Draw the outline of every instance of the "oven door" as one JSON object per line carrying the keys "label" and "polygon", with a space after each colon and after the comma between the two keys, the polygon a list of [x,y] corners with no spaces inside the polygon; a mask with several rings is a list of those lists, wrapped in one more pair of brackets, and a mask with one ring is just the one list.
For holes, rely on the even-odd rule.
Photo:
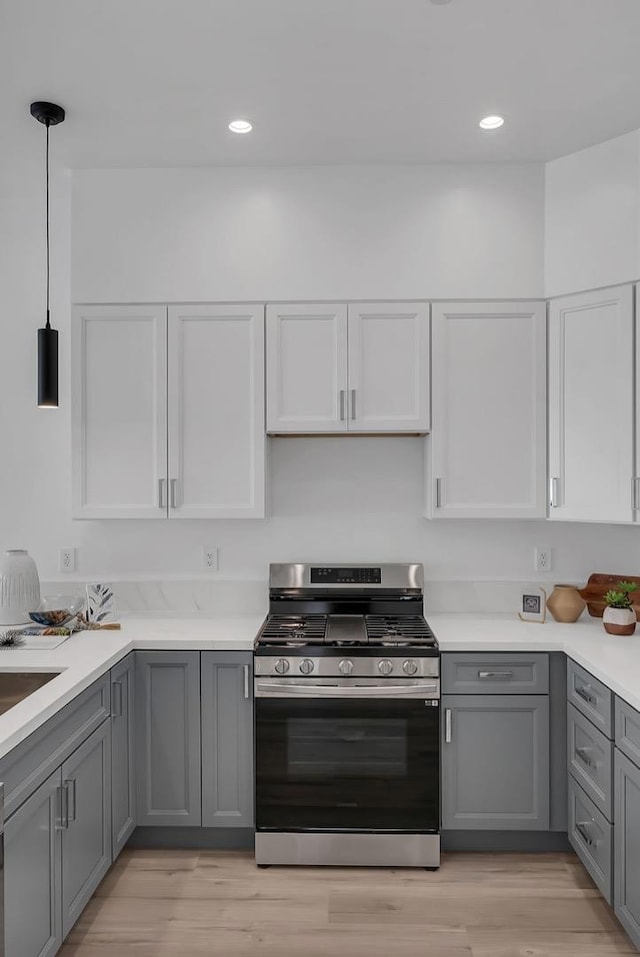
{"label": "oven door", "polygon": [[258,830],[294,831],[299,830],[437,833],[439,826],[439,701],[433,687],[414,682],[410,690],[389,682],[368,688],[361,683],[350,693],[348,687],[280,682],[256,679],[255,715],[256,723],[256,825]]}

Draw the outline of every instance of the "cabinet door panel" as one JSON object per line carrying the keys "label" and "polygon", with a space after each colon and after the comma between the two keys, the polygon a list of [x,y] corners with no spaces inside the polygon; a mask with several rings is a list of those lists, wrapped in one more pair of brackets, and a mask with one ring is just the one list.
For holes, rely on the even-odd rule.
{"label": "cabinet door panel", "polygon": [[49,957],[57,952],[62,942],[61,899],[61,860],[60,791],[61,777],[59,769],[39,787],[31,796],[7,821],[5,831],[5,867],[4,880],[5,940],[7,957]]}
{"label": "cabinet door panel", "polygon": [[111,724],[108,720],[92,734],[62,766],[62,785],[67,793],[68,825],[62,833],[62,911],[63,937],[67,935],[111,864]]}
{"label": "cabinet door panel", "polygon": [[252,827],[254,819],[253,748],[252,654],[243,652],[207,652],[202,654],[202,747],[203,827]]}
{"label": "cabinet door panel", "polygon": [[350,431],[425,432],[429,430],[429,305],[424,303],[356,304],[348,306],[348,418]]}
{"label": "cabinet door panel", "polygon": [[266,316],[267,344],[267,431],[273,433],[295,432],[299,433],[347,431],[346,393],[347,385],[347,309],[345,305],[329,304],[303,304],[292,306],[268,305]]}
{"label": "cabinet door panel", "polygon": [[632,512],[634,364],[633,341],[633,289],[631,285],[562,298],[550,303],[549,385],[549,470],[551,490],[550,520],[632,522]]}
{"label": "cabinet door panel", "polygon": [[444,695],[442,699],[444,718],[442,761],[443,784],[442,789],[442,824],[444,829],[547,830],[549,826],[549,697],[537,695]]}
{"label": "cabinet door panel", "polygon": [[166,441],[166,308],[155,306],[77,306],[74,311],[72,376],[73,512],[75,518],[157,518],[166,516],[166,498],[160,485],[167,477]]}
{"label": "cabinet door panel", "polygon": [[130,654],[111,671],[112,727],[112,855],[114,860],[123,848],[135,827],[135,769],[134,754],[135,750],[134,729],[134,653]]}
{"label": "cabinet door panel", "polygon": [[264,311],[261,306],[177,306],[169,309],[169,518],[215,518],[260,517],[264,515],[265,440],[264,435]]}
{"label": "cabinet door panel", "polygon": [[200,688],[200,655],[198,651],[136,652],[136,753],[137,825],[180,826],[201,826]]}
{"label": "cabinet door panel", "polygon": [[629,936],[636,946],[640,948],[640,770],[616,748],[615,753],[615,782],[614,786],[615,800],[614,855],[614,891],[615,913]]}
{"label": "cabinet door panel", "polygon": [[432,337],[433,397],[431,445],[427,471],[432,518],[534,518],[546,515],[545,482],[546,472],[545,377],[545,306],[540,302],[521,303],[435,304],[432,313]]}

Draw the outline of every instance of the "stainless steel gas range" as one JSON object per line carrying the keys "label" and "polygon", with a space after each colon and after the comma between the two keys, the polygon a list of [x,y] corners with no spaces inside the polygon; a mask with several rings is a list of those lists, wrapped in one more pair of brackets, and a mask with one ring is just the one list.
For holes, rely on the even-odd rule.
{"label": "stainless steel gas range", "polygon": [[423,570],[420,564],[344,565],[277,564],[270,567],[269,613],[255,641],[254,664],[256,735],[256,864],[324,864],[438,867],[440,858],[439,742],[440,708],[439,652],[437,642],[423,615]]}

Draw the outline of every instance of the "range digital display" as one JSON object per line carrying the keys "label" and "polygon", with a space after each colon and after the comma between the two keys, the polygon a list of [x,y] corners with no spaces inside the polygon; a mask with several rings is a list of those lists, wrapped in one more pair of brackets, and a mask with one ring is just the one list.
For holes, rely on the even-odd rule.
{"label": "range digital display", "polygon": [[353,584],[357,585],[376,584],[381,584],[381,567],[328,567],[312,567],[310,571],[310,584]]}

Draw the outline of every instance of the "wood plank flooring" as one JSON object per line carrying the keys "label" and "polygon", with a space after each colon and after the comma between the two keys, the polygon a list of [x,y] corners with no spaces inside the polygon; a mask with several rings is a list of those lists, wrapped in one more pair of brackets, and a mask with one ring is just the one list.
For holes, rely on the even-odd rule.
{"label": "wood plank flooring", "polygon": [[446,854],[439,872],[408,869],[255,868],[252,853],[229,851],[132,851],[124,852],[104,880],[61,951],[62,957],[259,957],[612,957],[637,953],[576,858],[568,854]]}

